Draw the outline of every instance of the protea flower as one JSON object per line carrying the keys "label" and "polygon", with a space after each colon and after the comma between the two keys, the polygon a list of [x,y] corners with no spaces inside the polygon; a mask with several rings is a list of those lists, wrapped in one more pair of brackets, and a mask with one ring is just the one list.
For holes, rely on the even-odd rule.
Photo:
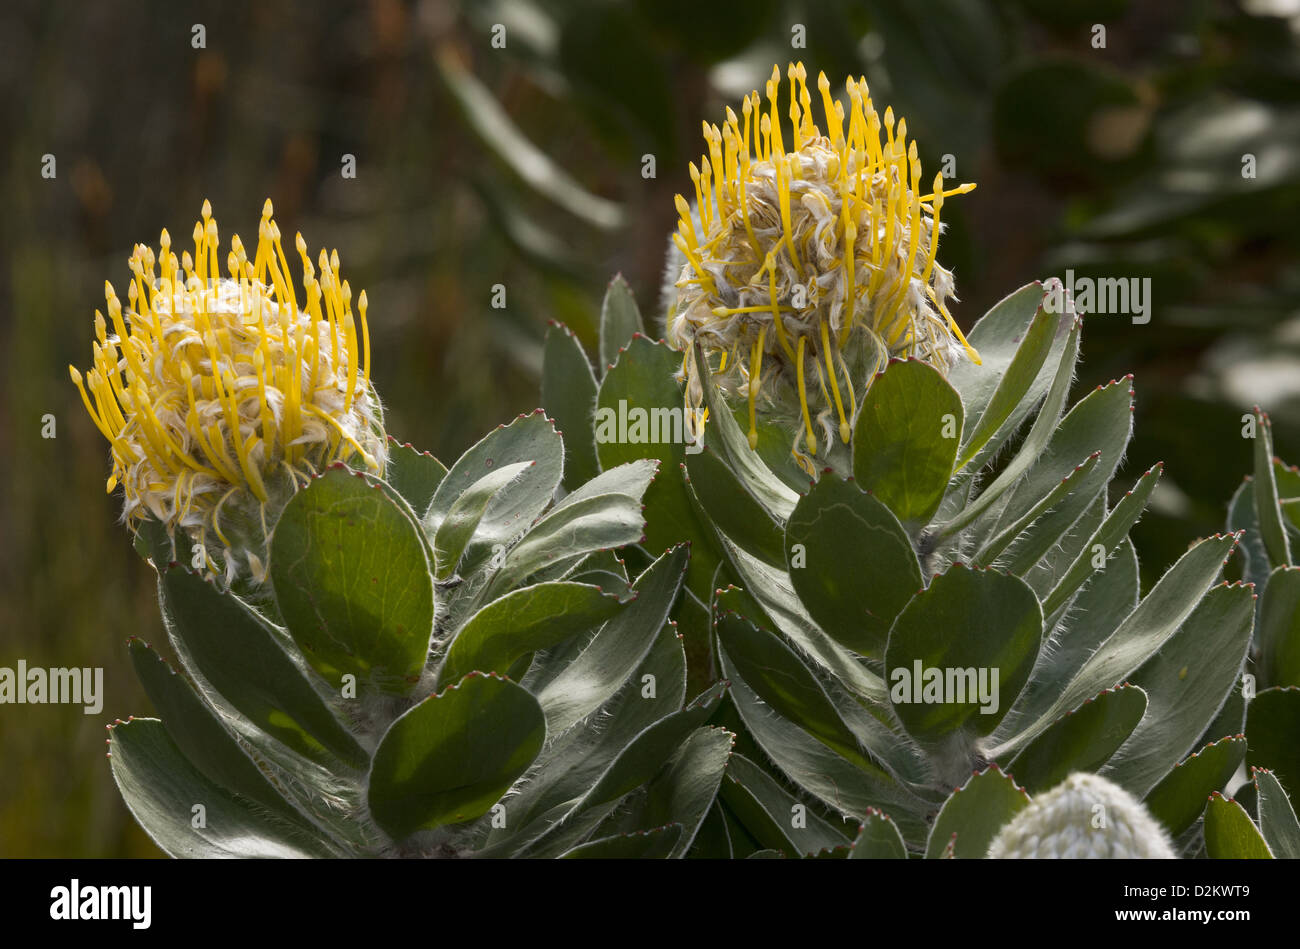
{"label": "protea flower", "polygon": [[1174,859],[1175,855],[1166,833],[1142,804],[1121,787],[1095,774],[1079,772],[1071,775],[1060,784],[1036,798],[999,832],[990,847],[989,858],[1031,859],[1050,858],[1151,858]]}
{"label": "protea flower", "polygon": [[668,342],[683,351],[688,410],[702,405],[702,390],[691,345],[698,340],[723,391],[748,398],[751,447],[757,443],[756,402],[761,392],[792,415],[797,397],[793,453],[808,470],[818,445],[812,418],[819,419],[828,449],[836,433],[847,444],[857,397],[855,379],[862,385],[892,357],[917,356],[944,371],[957,358],[978,359],[946,307],[954,292],[952,274],[936,261],[943,199],[972,190],[971,183],[944,191],[941,174],[925,187],[915,141],[908,142],[906,122],[887,109],[882,123],[862,78],[845,82],[850,105],[846,131],[843,106],[832,98],[826,75],[817,77],[827,131],[816,124],[803,64],[789,65],[791,147],[787,151],[779,109],[779,70],[766,82],[767,106],[755,91],[741,103],[742,118],[728,107],[723,127],[703,123],[709,153],[689,169],[695,188],[695,207],[678,194],[679,227],[672,240],[684,258],[668,320]]}
{"label": "protea flower", "polygon": [[295,242],[303,263],[305,300],[299,305],[269,198],[264,206],[254,260],[249,260],[238,235],[231,239],[226,278],[220,275],[217,225],[206,200],[193,232],[194,254],[184,251],[178,261],[167,230],[161,232],[159,252],[138,244],[128,262],[132,273],[125,311],[111,283],[105,283],[108,320],[96,310],[93,367],[84,375],[69,367],[90,416],[111,446],[113,468],[106,488],[124,487],[123,519],[134,528],[149,516],[160,522],[173,538],[179,527],[197,544],[207,570],[223,569],[228,583],[242,557],[256,579],[262,576],[267,528],[297,486],[332,462],[357,462],[382,473],[386,453],[379,402],[370,384],[366,293],[361,291],[354,316],[351,287],[340,275],[338,253],[320,253],[318,277],[301,234]]}

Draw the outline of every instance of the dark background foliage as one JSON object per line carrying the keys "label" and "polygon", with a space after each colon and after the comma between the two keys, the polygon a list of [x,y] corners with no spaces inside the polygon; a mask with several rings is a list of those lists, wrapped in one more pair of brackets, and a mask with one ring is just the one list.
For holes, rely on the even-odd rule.
{"label": "dark background foliage", "polygon": [[[489,428],[535,405],[541,341],[548,318],[567,322],[590,347],[601,291],[612,272],[626,273],[647,313],[658,310],[658,286],[675,193],[690,188],[685,165],[701,153],[700,125],[794,57],[833,79],[864,73],[877,103],[905,116],[929,175],[947,153],[978,190],[945,206],[944,262],[956,270],[965,326],[1018,285],[1051,275],[1151,278],[1152,322],[1098,314],[1086,322],[1081,388],[1133,371],[1138,392],[1137,431],[1119,486],[1162,458],[1168,473],[1135,537],[1148,579],[1175,559],[1192,539],[1221,528],[1227,499],[1250,464],[1240,416],[1258,401],[1274,414],[1280,454],[1300,461],[1300,269],[1294,220],[1300,205],[1300,3],[1295,0],[892,0],[753,0],[733,2],[572,0],[303,0],[281,3],[13,0],[0,7],[0,81],[5,135],[0,224],[0,458],[0,665],[104,666],[106,696],[99,716],[66,706],[0,706],[0,855],[156,855],[119,800],[98,743],[113,715],[152,713],[127,664],[126,636],[163,640],[149,568],[136,557],[103,488],[108,454],[67,379],[67,363],[89,364],[92,316],[106,277],[124,290],[131,245],[155,242],[164,225],[183,244],[205,196],[212,200],[224,243],[237,231],[252,243],[263,198],[272,196],[283,231],[339,250],[346,276],[369,294],[375,375],[393,433],[450,460]],[[494,284],[507,288],[506,308],[489,306]],[[45,414],[56,417],[57,438],[40,437]],[[41,178],[44,155],[55,155],[57,178]],[[806,28],[806,49],[790,48],[795,24]],[[343,155],[356,156],[356,178],[341,176]],[[193,24],[205,25],[206,48],[193,48]],[[494,24],[505,26],[505,49],[491,45]],[[1244,155],[1255,156],[1256,177],[1242,178]],[[643,156],[654,155],[656,177],[642,177]],[[1105,48],[1094,47],[1094,23],[1106,26]]]}

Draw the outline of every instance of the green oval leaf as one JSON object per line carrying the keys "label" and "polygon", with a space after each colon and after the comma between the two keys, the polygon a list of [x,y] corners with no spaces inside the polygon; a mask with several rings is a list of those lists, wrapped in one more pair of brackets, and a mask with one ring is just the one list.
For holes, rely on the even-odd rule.
{"label": "green oval leaf", "polygon": [[581,653],[537,693],[545,712],[548,728],[557,735],[596,709],[617,691],[640,664],[652,647],[680,590],[689,554],[686,546],[678,546],[666,552],[639,576],[632,586],[638,597],[628,607],[606,623]]}
{"label": "green oval leaf", "polygon": [[695,499],[702,521],[710,521],[736,545],[770,564],[784,567],[783,529],[722,460],[709,449],[686,454],[687,483]]}
{"label": "green oval leaf", "polygon": [[971,777],[963,787],[954,790],[935,819],[928,841],[925,855],[927,859],[942,858],[951,844],[951,857],[980,859],[986,857],[989,847],[1000,829],[1030,803],[1029,795],[1009,776],[994,765]]}
{"label": "green oval leaf", "polygon": [[1062,685],[1050,707],[1018,734],[992,750],[995,759],[1022,746],[1042,732],[1062,714],[1092,695],[1121,682],[1158,650],[1182,625],[1198,604],[1204,592],[1219,574],[1237,539],[1234,535],[1217,535],[1195,544],[1157,583],[1139,604],[1083,662],[1068,683]]}
{"label": "green oval leaf", "polygon": [[981,735],[989,734],[1008,711],[1029,678],[1042,638],[1042,613],[1033,591],[1019,578],[991,570],[973,570],[956,564],[910,600],[893,625],[884,660],[892,707],[909,733],[922,741],[935,741],[966,726]]}
{"label": "green oval leaf", "polygon": [[1300,686],[1300,567],[1285,565],[1276,568],[1269,577],[1260,600],[1258,641],[1260,645],[1260,678],[1268,686]]}
{"label": "green oval leaf", "polygon": [[221,593],[201,577],[181,568],[172,568],[160,577],[163,607],[170,624],[169,629],[183,660],[253,724],[297,752],[319,760],[323,754],[331,754],[354,766],[363,766],[369,756],[338,718],[282,644],[283,636],[235,596]]}
{"label": "green oval leaf", "polygon": [[1179,835],[1194,823],[1204,810],[1209,795],[1225,787],[1245,757],[1246,743],[1244,736],[1229,736],[1209,744],[1177,764],[1147,795],[1144,802],[1154,817],[1162,823],[1172,836]]}
{"label": "green oval leaf", "polygon": [[490,503],[533,466],[534,462],[516,462],[496,468],[478,480],[457,498],[440,524],[434,537],[433,546],[437,578],[443,580],[455,573],[467,546],[478,528]]}
{"label": "green oval leaf", "polygon": [[601,306],[599,347],[602,368],[612,366],[616,361],[621,350],[628,346],[635,335],[645,333],[641,315],[630,286],[620,272],[610,281]]}
{"label": "green oval leaf", "polygon": [[1070,485],[1070,493],[1050,510],[1037,517],[1006,560],[1008,568],[1018,573],[1029,570],[1058,543],[1060,539],[1105,489],[1113,475],[1124,452],[1132,431],[1133,391],[1130,376],[1096,389],[1078,402],[1056,426],[1044,450],[1024,477],[1011,492],[998,520],[997,530],[1018,521],[1031,512],[1073,472],[1081,459],[1095,452],[1100,452],[1100,462]]}
{"label": "green oval leaf", "polygon": [[1257,828],[1244,809],[1237,801],[1226,798],[1216,791],[1211,796],[1205,812],[1204,833],[1207,856],[1213,859],[1272,859],[1273,855]]}
{"label": "green oval leaf", "polygon": [[417,516],[421,516],[427,510],[437,488],[448,471],[433,455],[416,449],[408,443],[399,443],[390,435],[388,441],[389,455],[383,478],[410,506]]}
{"label": "green oval leaf", "polygon": [[802,805],[757,765],[740,754],[732,754],[721,786],[721,794],[728,807],[739,817],[746,830],[765,846],[782,852],[789,857],[799,857],[844,845],[846,841],[842,833]]}
{"label": "green oval leaf", "polygon": [[1103,692],[1060,719],[1018,754],[1006,768],[1023,787],[1032,792],[1048,790],[1076,771],[1095,771],[1103,765],[1136,728],[1147,707],[1147,695],[1142,689],[1127,684]]}
{"label": "green oval leaf", "polygon": [[1169,768],[1191,750],[1224,703],[1229,692],[1237,682],[1250,644],[1254,605],[1251,587],[1222,585],[1209,591],[1177,633],[1128,678],[1130,682],[1142,688],[1149,697],[1147,715],[1101,773],[1139,797],[1145,794],[1167,773]]}
{"label": "green oval leaf", "polygon": [[855,423],[852,447],[854,481],[883,501],[901,522],[924,524],[936,513],[951,476],[963,428],[964,411],[960,397],[939,371],[923,361],[911,359],[891,362],[885,371],[875,377],[865,395]]}
{"label": "green oval leaf", "polygon": [[1275,566],[1291,563],[1291,552],[1280,506],[1278,485],[1273,460],[1273,443],[1270,416],[1255,407],[1256,429],[1254,443],[1254,473],[1253,488],[1255,509],[1264,545],[1271,563]]}
{"label": "green oval leaf", "polygon": [[[256,811],[210,780],[189,761],[157,719],[133,719],[110,727],[109,752],[113,777],[131,813],[154,842],[172,858],[294,858],[339,856],[323,845],[321,839],[264,810]],[[203,806],[203,826],[195,826],[195,805]]]}
{"label": "green oval leaf", "polygon": [[920,815],[925,803],[909,793],[879,767],[867,770],[848,760],[783,716],[772,714],[770,709],[737,673],[722,649],[723,674],[731,681],[730,693],[746,729],[752,734],[755,742],[789,780],[839,813],[859,819],[872,808],[888,809],[908,838],[922,838],[927,827]]}
{"label": "green oval leaf", "polygon": [[543,573],[546,568],[557,563],[575,563],[591,552],[610,550],[643,540],[647,524],[643,514],[644,507],[638,499],[624,494],[600,494],[557,506],[533,527],[505,557],[489,588],[488,596],[500,596],[529,577]]}
{"label": "green oval leaf", "polygon": [[1123,541],[1146,507],[1147,502],[1163,471],[1163,463],[1157,463],[1140,477],[1134,487],[1121,498],[1066,570],[1043,602],[1044,614],[1050,618],[1069,601],[1073,594],[1097,572],[1093,564],[1100,546],[1108,559]]}
{"label": "green oval leaf", "polygon": [[670,857],[682,836],[682,825],[675,823],[652,829],[609,836],[580,845],[560,855],[560,859],[589,859],[608,860],[631,859],[662,859]]}
{"label": "green oval leaf", "polygon": [[699,597],[707,597],[711,580],[719,561],[710,531],[699,519],[690,500],[681,467],[684,461],[687,433],[683,391],[673,376],[681,367],[681,357],[666,345],[636,334],[602,379],[597,398],[596,425],[596,453],[603,469],[645,458],[660,459],[659,473],[645,494],[645,547],[652,553],[686,541],[693,545],[686,583]]}
{"label": "green oval leaf", "polygon": [[720,645],[742,678],[771,708],[799,726],[840,755],[868,770],[876,770],[875,766],[861,749],[857,738],[844,722],[824,690],[801,660],[780,638],[737,615],[728,613],[718,617],[715,624]]}
{"label": "green oval leaf", "polygon": [[1248,742],[1247,764],[1251,766],[1265,768],[1274,772],[1286,789],[1300,788],[1300,687],[1269,688],[1259,693],[1247,705],[1246,735]]}
{"label": "green oval leaf", "polygon": [[983,411],[975,417],[957,458],[956,466],[959,470],[976,460],[973,470],[978,470],[1022,422],[1039,395],[1035,390],[1037,382],[1045,375],[1048,383],[1055,374],[1056,366],[1047,359],[1062,328],[1068,329],[1074,321],[1038,306],[1011,359]]}
{"label": "green oval leaf", "polygon": [[594,478],[599,472],[594,441],[593,416],[597,391],[596,379],[580,342],[564,324],[551,322],[546,334],[543,349],[543,364],[541,386],[541,405],[548,416],[555,420],[563,438],[565,451],[564,483],[571,489]]}
{"label": "green oval leaf", "polygon": [[154,706],[164,718],[164,725],[179,751],[210,781],[234,795],[256,803],[292,820],[300,816],[276,790],[218,719],[212,709],[202,702],[189,682],[175,672],[149,647],[138,639],[131,639],[129,649],[134,667]]}
{"label": "green oval leaf", "polygon": [[547,728],[541,708],[531,694],[511,681],[493,674],[471,673],[458,683],[422,701],[395,721],[378,745],[369,779],[368,802],[374,819],[395,838],[401,839],[416,831],[470,820],[487,812],[536,758],[544,742]]}
{"label": "green oval leaf", "polygon": [[752,557],[733,545],[729,545],[727,552],[738,578],[744,585],[745,592],[771,621],[771,625],[787,637],[810,660],[831,673],[843,685],[864,700],[879,705],[885,704],[887,691],[882,678],[862,664],[859,658],[820,628],[808,614],[794,588],[789,574]]}
{"label": "green oval leaf", "polygon": [[[949,371],[948,379],[961,396],[968,426],[972,426],[984,412],[1013,360],[1030,322],[1038,312],[1045,293],[1042,282],[1034,281],[1007,295],[977,321],[968,338],[980,355],[982,361],[959,360]],[[1047,380],[1041,380],[1045,392]]]}
{"label": "green oval leaf", "polygon": [[505,673],[519,659],[537,650],[546,649],[595,627],[617,614],[624,607],[617,596],[608,595],[598,586],[576,582],[554,581],[518,589],[488,604],[466,622],[454,639],[439,674],[439,681],[445,684],[459,680],[470,671]]}
{"label": "green oval leaf", "polygon": [[1252,769],[1260,818],[1260,830],[1272,853],[1280,859],[1300,859],[1300,824],[1289,798],[1276,777],[1267,769]]}
{"label": "green oval leaf", "polygon": [[274,530],[271,545],[270,578],[289,631],[313,667],[335,686],[348,673],[387,691],[405,692],[414,684],[425,662],[433,625],[433,577],[419,530],[377,484],[338,465],[325,472],[291,498]]}
{"label": "green oval leaf", "polygon": [[645,786],[644,792],[633,796],[627,805],[620,808],[597,829],[602,836],[607,830],[631,832],[673,823],[681,824],[682,834],[669,856],[682,857],[692,845],[701,825],[714,802],[735,741],[735,735],[722,728],[703,726],[689,734],[660,770]]}
{"label": "green oval leaf", "polygon": [[785,528],[790,580],[803,604],[820,627],[840,644],[875,659],[883,656],[892,623],[923,582],[921,570],[906,533],[887,506],[855,485],[827,473],[799,500]]}
{"label": "green oval leaf", "polygon": [[549,418],[539,409],[491,432],[457,460],[439,485],[424,519],[424,525],[429,536],[435,536],[458,500],[484,477],[508,466],[520,463],[532,464],[507,491],[502,491],[488,504],[476,526],[471,543],[467,545],[465,556],[469,562],[477,563],[494,553],[498,546],[508,546],[534,523],[552,501],[563,476],[564,454],[563,441]]}
{"label": "green oval leaf", "polygon": [[875,809],[870,809],[861,823],[848,855],[848,859],[907,859],[907,853],[904,840],[897,826],[887,814]]}
{"label": "green oval leaf", "polygon": [[[622,748],[612,762],[572,807],[564,806],[566,812],[561,819],[555,821],[529,847],[528,856],[552,856],[562,852],[592,831],[618,807],[625,796],[655,778],[708,718],[723,692],[715,687],[684,708],[662,718],[640,732]],[[723,731],[728,750],[733,736]]]}

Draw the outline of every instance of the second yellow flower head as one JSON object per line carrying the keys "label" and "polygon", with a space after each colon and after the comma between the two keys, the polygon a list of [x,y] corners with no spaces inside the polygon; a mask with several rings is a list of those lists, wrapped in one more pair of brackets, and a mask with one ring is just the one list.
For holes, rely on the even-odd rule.
{"label": "second yellow flower head", "polygon": [[743,100],[740,117],[729,107],[723,127],[703,123],[709,153],[689,169],[696,190],[694,207],[680,194],[676,199],[680,220],[673,241],[684,258],[668,328],[670,344],[683,351],[688,406],[700,407],[703,396],[692,348],[698,340],[719,382],[749,398],[751,446],[756,443],[755,400],[768,381],[785,383],[799,395],[800,427],[792,450],[806,469],[817,446],[814,412],[827,436],[848,441],[857,398],[845,353],[867,354],[867,378],[891,356],[917,356],[944,370],[957,358],[979,359],[946,309],[953,295],[953,276],[936,261],[943,199],[972,190],[970,183],[944,191],[941,175],[924,186],[916,143],[907,139],[906,122],[887,109],[882,123],[863,79],[846,81],[849,111],[833,98],[824,73],[817,80],[827,131],[816,124],[803,64],[789,67],[789,125],[794,137],[787,148],[779,108],[780,73],[775,66],[766,87],[767,104],[754,92]]}

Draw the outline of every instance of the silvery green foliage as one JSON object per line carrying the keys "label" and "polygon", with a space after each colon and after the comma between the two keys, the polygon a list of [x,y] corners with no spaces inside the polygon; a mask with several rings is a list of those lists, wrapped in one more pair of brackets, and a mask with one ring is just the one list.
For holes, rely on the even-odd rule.
{"label": "silvery green foliage", "polygon": [[538,410],[488,434],[448,470],[430,456],[393,442],[385,481],[340,465],[327,469],[292,497],[271,529],[266,583],[247,578],[223,591],[173,559],[171,541],[158,530],[141,532],[136,546],[158,567],[160,599],[175,670],[144,642],[132,640],[130,654],[160,718],[133,718],[113,725],[109,742],[114,777],[131,812],[162,849],[173,856],[683,856],[697,836],[717,793],[735,736],[707,723],[723,692],[717,685],[688,702],[683,642],[670,618],[688,561],[682,545],[628,567],[610,551],[637,543],[644,533],[643,496],[658,475],[655,461],[636,461],[600,470],[565,489],[565,446],[553,422]]}
{"label": "silvery green foliage", "polygon": [[[604,460],[658,457],[662,475],[645,499],[649,547],[690,540],[693,554],[679,617],[697,624],[702,666],[730,683],[716,720],[741,735],[709,823],[722,830],[696,843],[700,855],[985,856],[999,830],[1070,774],[1095,775],[1147,809],[1181,855],[1244,855],[1251,847],[1235,811],[1205,811],[1210,794],[1240,787],[1243,763],[1255,769],[1239,794],[1268,803],[1244,819],[1277,855],[1300,836],[1288,795],[1300,778],[1300,716],[1290,712],[1300,688],[1252,697],[1257,586],[1224,581],[1224,567],[1243,540],[1254,565],[1257,534],[1296,516],[1286,499],[1300,497],[1300,478],[1279,469],[1279,513],[1196,542],[1142,597],[1136,553],[1129,536],[1163,470],[1159,464],[1127,484],[1112,485],[1132,433],[1136,384],[1130,376],[1082,394],[1071,393],[1083,322],[1055,280],[1014,291],[979,321],[969,338],[982,357],[944,371],[919,360],[894,361],[872,378],[859,379],[851,442],[828,455],[815,482],[789,459],[789,412],[777,406],[758,418],[758,447],[749,446],[747,406],[728,402],[704,379],[709,415],[702,447],[614,437],[598,421],[620,404],[667,409],[680,404],[681,388],[670,380],[683,355],[640,335],[600,344],[619,357],[566,389],[582,349],[561,326],[549,335],[542,396],[549,412],[563,411],[570,450]],[[1296,595],[1274,607],[1274,666],[1296,667]]]}
{"label": "silvery green foliage", "polygon": [[[1198,541],[1142,598],[1129,534],[1161,473],[1157,465],[1125,492],[1107,491],[1132,432],[1132,378],[1088,392],[1067,410],[1082,321],[1037,283],[1006,297],[971,334],[983,360],[942,373],[919,360],[898,361],[860,384],[851,440],[813,483],[790,460],[780,412],[760,421],[756,451],[712,388],[703,446],[671,426],[681,355],[648,337],[625,282],[613,282],[602,311],[598,365],[562,326],[547,334],[543,408],[493,432],[447,470],[427,455],[396,445],[385,483],[344,468],[329,469],[293,497],[272,530],[267,582],[220,591],[176,564],[168,540],[143,534],[138,545],[160,568],[160,595],[178,675],[141,642],[131,652],[160,717],[116,724],[110,742],[115,777],[133,814],[172,855],[687,856],[975,857],[1029,852],[1004,842],[1036,814],[1101,794],[1132,832],[1124,841],[1165,839],[1180,856],[1297,856],[1300,830],[1288,793],[1297,780],[1296,595],[1289,551],[1300,481],[1259,442],[1256,480],[1233,501],[1229,533]],[[1247,577],[1269,584],[1258,604],[1249,585],[1222,582],[1223,564],[1244,540]],[[1055,850],[1109,851],[1057,835]],[[1140,830],[1139,813],[1157,823],[1155,838]],[[688,672],[700,697],[686,704]]]}

